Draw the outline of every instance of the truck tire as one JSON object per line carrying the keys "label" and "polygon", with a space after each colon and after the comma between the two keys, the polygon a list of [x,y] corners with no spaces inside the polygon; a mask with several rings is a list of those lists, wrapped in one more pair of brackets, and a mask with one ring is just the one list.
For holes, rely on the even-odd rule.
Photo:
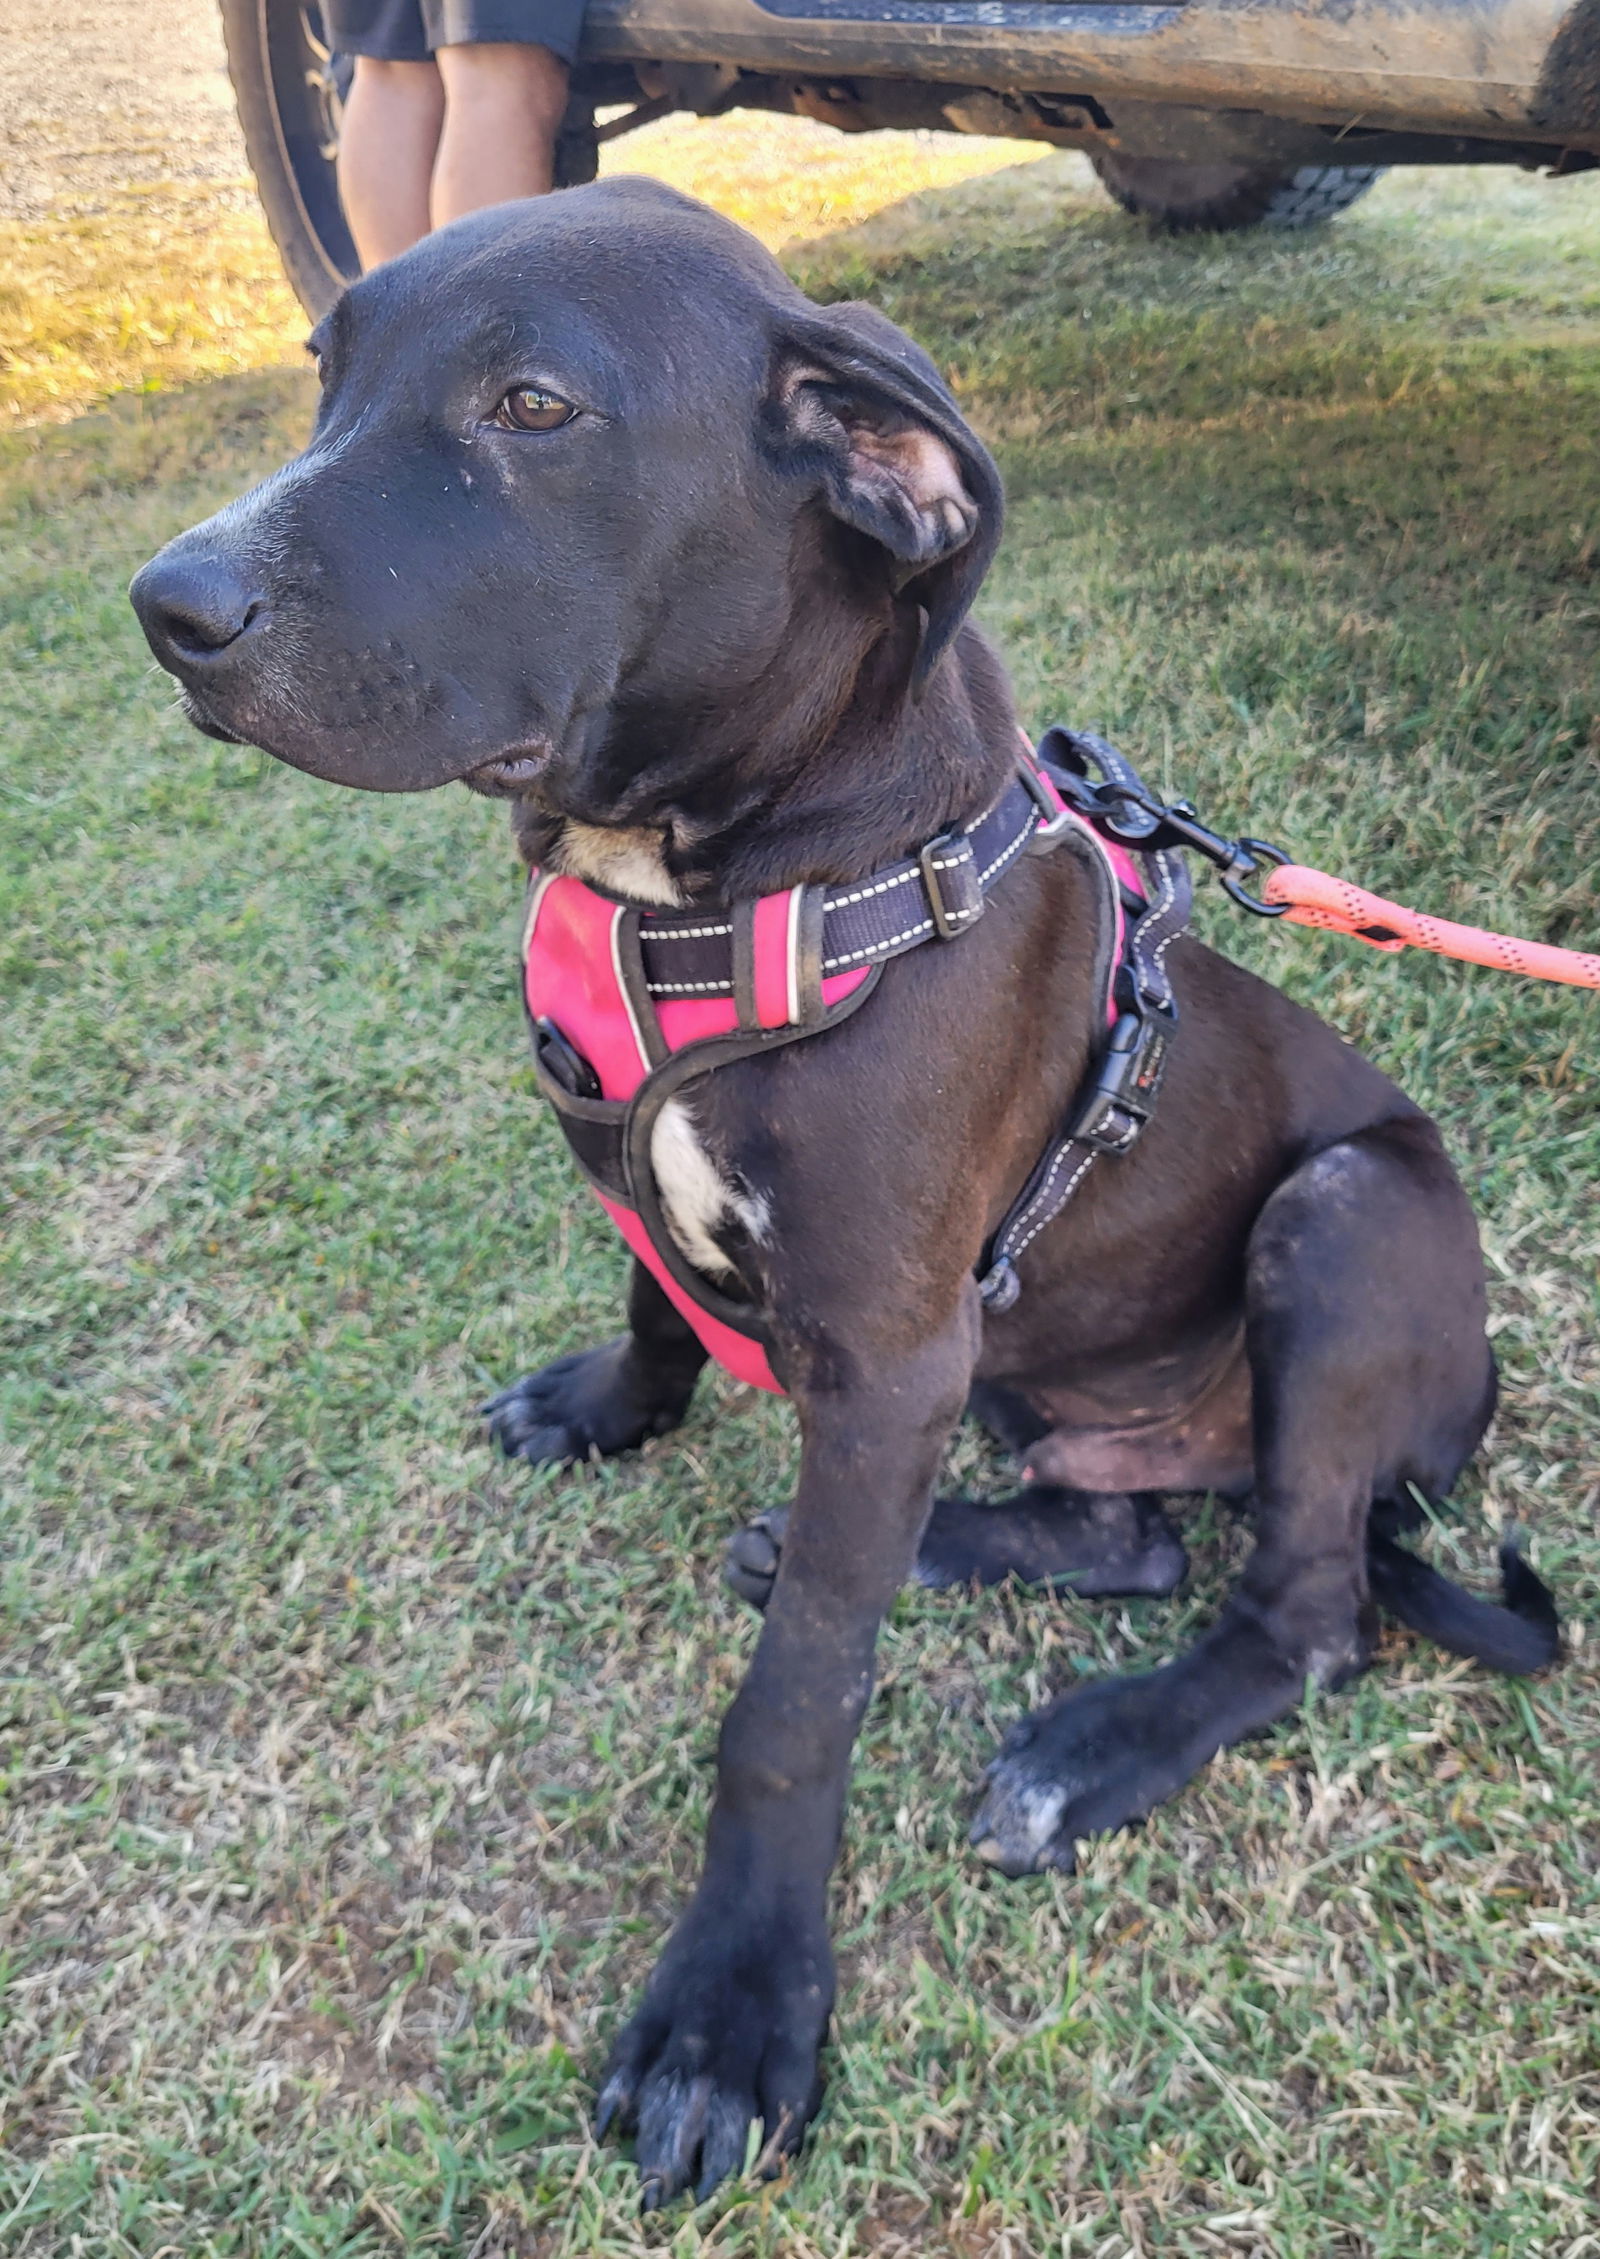
{"label": "truck tire", "polygon": [[247,154],[267,221],[290,284],[313,321],[319,320],[360,269],[339,201],[334,166],[343,87],[337,59],[329,53],[316,0],[221,0],[221,13],[230,75]]}
{"label": "truck tire", "polygon": [[[340,204],[335,169],[343,97],[349,82],[350,59],[329,52],[318,0],[220,0],[229,69],[247,154],[267,221],[290,284],[313,321],[319,320],[361,269]],[[571,104],[556,146],[557,185],[574,186],[595,176],[597,152],[592,103],[579,96]]]}
{"label": "truck tire", "polygon": [[1093,152],[1090,159],[1103,186],[1122,209],[1149,218],[1169,232],[1229,232],[1260,225],[1285,230],[1312,226],[1345,210],[1369,190],[1384,168],[1367,166],[1305,166],[1289,172],[1226,164],[1193,164],[1107,152]]}

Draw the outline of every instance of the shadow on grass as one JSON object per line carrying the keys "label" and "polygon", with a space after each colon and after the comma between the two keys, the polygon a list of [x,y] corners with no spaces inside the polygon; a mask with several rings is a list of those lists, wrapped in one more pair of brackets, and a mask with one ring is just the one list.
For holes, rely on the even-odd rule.
{"label": "shadow on grass", "polygon": [[317,391],[310,371],[290,366],[210,378],[167,391],[118,393],[106,404],[68,421],[0,434],[0,523],[48,518],[86,502],[125,501],[145,490],[160,487],[178,511],[194,496],[197,511],[218,507],[218,501],[197,499],[258,478],[305,444]]}

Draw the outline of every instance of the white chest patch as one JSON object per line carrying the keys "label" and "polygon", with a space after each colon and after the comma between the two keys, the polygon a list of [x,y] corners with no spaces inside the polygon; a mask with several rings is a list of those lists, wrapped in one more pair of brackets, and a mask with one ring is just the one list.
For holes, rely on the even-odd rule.
{"label": "white chest patch", "polygon": [[686,1101],[675,1096],[664,1103],[651,1135],[651,1160],[668,1224],[683,1253],[694,1267],[712,1276],[729,1276],[733,1267],[714,1235],[731,1220],[737,1221],[755,1242],[765,1243],[771,1235],[771,1213],[767,1197],[742,1185],[719,1166],[702,1142]]}
{"label": "white chest patch", "polygon": [[662,862],[662,840],[658,831],[591,826],[569,818],[565,820],[547,866],[565,875],[596,884],[615,896],[668,908],[682,907],[684,896]]}

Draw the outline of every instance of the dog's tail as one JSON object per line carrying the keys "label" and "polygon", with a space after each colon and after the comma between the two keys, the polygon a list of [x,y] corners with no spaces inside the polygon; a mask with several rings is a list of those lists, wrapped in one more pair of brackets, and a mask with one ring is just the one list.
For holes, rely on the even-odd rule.
{"label": "dog's tail", "polygon": [[1368,1529],[1367,1560],[1370,1593],[1382,1609],[1450,1652],[1512,1675],[1532,1674],[1555,1661],[1560,1649],[1560,1623],[1550,1590],[1523,1559],[1513,1534],[1501,1544],[1502,1601],[1498,1605],[1469,1594],[1402,1546],[1373,1522]]}

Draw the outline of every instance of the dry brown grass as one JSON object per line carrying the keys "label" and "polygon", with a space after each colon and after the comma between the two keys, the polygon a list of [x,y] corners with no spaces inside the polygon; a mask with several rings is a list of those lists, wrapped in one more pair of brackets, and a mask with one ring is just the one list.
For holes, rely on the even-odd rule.
{"label": "dry brown grass", "polygon": [[[244,179],[184,188],[169,183],[119,192],[94,216],[0,223],[0,413],[13,427],[65,420],[122,391],[164,392],[208,378],[297,360],[308,324],[284,281],[263,221]],[[804,121],[741,116],[722,121],[670,120],[605,149],[607,172],[645,170],[716,203],[776,249],[858,222],[910,196],[1038,157],[1038,147],[976,141],[956,134],[842,136]]]}

